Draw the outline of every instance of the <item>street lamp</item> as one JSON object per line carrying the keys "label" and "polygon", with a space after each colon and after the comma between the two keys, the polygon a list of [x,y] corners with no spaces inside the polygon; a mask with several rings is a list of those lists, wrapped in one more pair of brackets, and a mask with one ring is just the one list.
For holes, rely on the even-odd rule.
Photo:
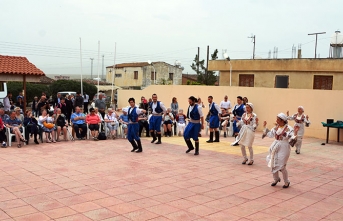
{"label": "street lamp", "polygon": [[154,84],[156,84],[156,73],[153,63],[149,60],[148,59],[148,64],[151,65],[154,71]]}
{"label": "street lamp", "polygon": [[227,61],[228,59],[228,61],[230,65],[230,86],[231,86],[232,72],[232,66],[230,60],[230,58],[227,53],[224,53],[224,57]]}

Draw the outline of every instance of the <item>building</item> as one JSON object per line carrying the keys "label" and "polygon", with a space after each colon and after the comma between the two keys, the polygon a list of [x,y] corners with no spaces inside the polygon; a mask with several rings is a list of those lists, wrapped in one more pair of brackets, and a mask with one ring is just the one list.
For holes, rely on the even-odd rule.
{"label": "building", "polygon": [[182,85],[182,68],[176,64],[175,66],[164,62],[152,62],[151,65],[146,62],[138,62],[134,63],[124,63],[115,65],[115,72],[113,76],[113,66],[106,67],[106,81],[111,83],[113,78],[113,83],[117,86],[127,89],[141,89],[155,84],[162,85]]}
{"label": "building", "polygon": [[[230,79],[231,81],[231,86],[258,87],[275,88],[313,89],[334,90],[343,90],[343,58],[333,59],[328,58],[326,59],[253,59],[243,59],[227,61],[228,60],[213,60],[209,61],[209,70],[214,71],[219,71],[220,80],[219,81],[220,86],[230,86]],[[230,76],[230,61],[232,66],[232,72]]]}
{"label": "building", "polygon": [[60,75],[58,76],[54,76],[54,79],[57,80],[70,80],[70,76],[66,76]]}
{"label": "building", "polygon": [[192,84],[190,83],[192,82],[197,82],[197,75],[195,74],[182,74],[182,85]]}

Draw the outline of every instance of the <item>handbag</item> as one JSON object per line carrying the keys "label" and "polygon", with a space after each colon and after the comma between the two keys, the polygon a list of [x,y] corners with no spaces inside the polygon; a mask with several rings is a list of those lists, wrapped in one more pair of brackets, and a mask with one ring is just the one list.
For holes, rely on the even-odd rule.
{"label": "handbag", "polygon": [[98,136],[98,140],[106,140],[107,138],[104,132],[100,132]]}
{"label": "handbag", "polygon": [[52,123],[48,123],[44,121],[43,123],[44,127],[50,129],[54,128],[55,125]]}

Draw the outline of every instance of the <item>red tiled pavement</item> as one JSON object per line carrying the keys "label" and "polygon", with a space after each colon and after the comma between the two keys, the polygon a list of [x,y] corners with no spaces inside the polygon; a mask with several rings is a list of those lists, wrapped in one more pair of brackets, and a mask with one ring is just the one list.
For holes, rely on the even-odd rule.
{"label": "red tiled pavement", "polygon": [[226,220],[343,220],[343,163],[341,159],[343,152],[343,144],[332,142],[326,145],[320,145],[325,141],[312,138],[304,138],[302,151],[300,155],[295,154],[293,148],[288,164],[291,186],[287,189],[282,189],[282,182],[275,187],[271,187],[272,175],[266,165],[265,159],[271,139],[261,139],[261,134],[257,133],[254,144],[255,158],[254,166],[241,165],[240,148],[229,146],[233,138],[221,138],[221,143],[207,144],[205,136],[200,139],[200,155],[184,154],[186,148],[181,137],[162,138],[163,145],[151,144],[149,139],[142,138],[144,152],[140,154],[130,152],[131,148],[127,140],[122,139],[94,142],[89,140],[85,141],[65,142],[51,144],[29,145],[19,149],[13,146],[0,150],[0,220],[48,220],[69,221],[106,220],[110,221],[141,220],[199,220]]}

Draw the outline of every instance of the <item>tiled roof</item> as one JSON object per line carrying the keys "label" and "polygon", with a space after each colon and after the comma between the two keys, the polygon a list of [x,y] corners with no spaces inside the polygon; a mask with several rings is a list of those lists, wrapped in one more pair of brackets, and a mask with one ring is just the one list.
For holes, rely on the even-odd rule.
{"label": "tiled roof", "polygon": [[[115,67],[117,68],[132,67],[141,67],[149,65],[149,63],[147,62],[131,62],[133,63],[128,63],[116,64]],[[107,66],[107,68],[110,68],[114,66],[112,66]]]}
{"label": "tiled roof", "polygon": [[8,74],[29,75],[34,75],[45,76],[44,72],[37,68],[34,64],[30,63],[26,57],[10,56],[6,56],[0,55],[0,74]]}

